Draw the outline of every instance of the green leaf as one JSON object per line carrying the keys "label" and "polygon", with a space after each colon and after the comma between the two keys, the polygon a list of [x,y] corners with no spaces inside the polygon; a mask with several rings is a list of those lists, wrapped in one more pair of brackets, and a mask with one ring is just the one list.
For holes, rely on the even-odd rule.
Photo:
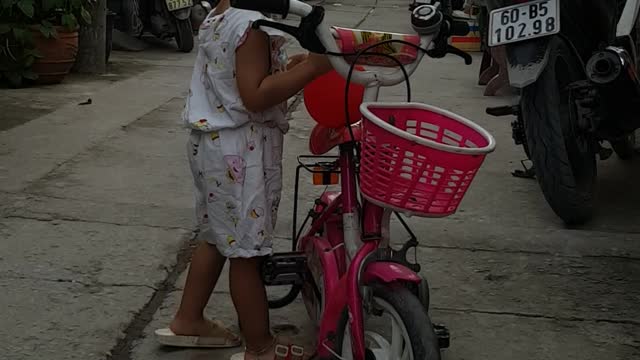
{"label": "green leaf", "polygon": [[91,24],[92,20],[91,14],[90,13],[86,8],[82,7],[81,11],[81,15],[84,22],[84,23],[88,25]]}
{"label": "green leaf", "polygon": [[42,58],[43,56],[38,50],[34,48],[35,49],[29,49],[25,50],[25,55],[27,55],[31,56],[35,58]]}
{"label": "green leaf", "polygon": [[72,14],[67,13],[67,14],[62,15],[61,20],[62,25],[68,29],[73,30],[77,29],[78,25],[78,23],[76,17]]}
{"label": "green leaf", "polygon": [[34,9],[33,0],[19,0],[17,4],[18,7],[27,17],[32,18],[34,15]]}
{"label": "green leaf", "polygon": [[50,22],[45,20],[46,21],[43,21],[39,27],[39,30],[45,38],[57,38],[58,36],[57,32],[53,26]]}
{"label": "green leaf", "polygon": [[8,24],[0,24],[0,35],[6,34],[10,32],[11,32],[11,26]]}

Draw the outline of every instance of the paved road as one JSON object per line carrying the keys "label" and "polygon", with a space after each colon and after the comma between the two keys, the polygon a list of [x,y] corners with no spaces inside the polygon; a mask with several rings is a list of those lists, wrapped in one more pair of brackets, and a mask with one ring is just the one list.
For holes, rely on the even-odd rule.
{"label": "paved road", "polygon": [[[53,360],[72,359],[225,359],[231,352],[172,350],[158,347],[151,336],[154,328],[167,325],[178,301],[193,235],[191,183],[184,158],[185,133],[177,124],[193,58],[162,49],[138,54],[118,55],[116,64],[135,64],[135,73],[108,85],[100,81],[81,86],[65,85],[64,106],[40,106],[39,117],[0,133],[0,293],[0,323],[0,352],[9,360],[45,358]],[[478,66],[466,67],[457,57],[425,62],[412,80],[413,99],[455,111],[480,123],[495,135],[499,149],[490,156],[457,214],[445,220],[410,219],[421,240],[418,256],[431,283],[434,321],[447,324],[453,333],[452,348],[445,352],[445,359],[459,360],[568,359],[640,359],[640,193],[632,186],[640,182],[640,163],[625,164],[615,159],[600,164],[600,215],[585,228],[567,229],[551,214],[535,182],[510,177],[524,155],[512,145],[508,119],[492,119],[483,114],[486,106],[505,103],[509,100],[482,97],[482,88],[475,86]],[[406,2],[386,0],[347,0],[327,5],[329,19],[339,25],[408,32]],[[292,132],[287,136],[285,189],[292,190],[295,156],[306,151],[307,136],[313,124],[300,103],[291,110]],[[272,321],[307,342],[313,332],[299,301],[286,310],[274,311]],[[209,314],[234,325],[235,316],[228,297],[228,285],[221,283],[207,310]],[[286,191],[278,229],[278,248],[286,249],[291,221],[291,191]],[[22,106],[42,92],[56,92],[56,87],[16,92],[1,89],[2,97]],[[404,89],[400,87],[382,91],[383,100],[404,100]],[[305,183],[303,200],[310,201],[318,190]],[[89,95],[94,100],[91,106],[76,105]],[[1,119],[15,122],[18,116],[3,114]]]}

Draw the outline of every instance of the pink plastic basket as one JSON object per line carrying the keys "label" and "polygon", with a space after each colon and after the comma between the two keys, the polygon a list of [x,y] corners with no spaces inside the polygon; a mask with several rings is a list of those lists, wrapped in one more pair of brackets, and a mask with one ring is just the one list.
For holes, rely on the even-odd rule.
{"label": "pink plastic basket", "polygon": [[360,170],[360,186],[363,197],[376,204],[412,215],[427,217],[443,217],[455,213],[463,197],[484,160],[486,154],[495,150],[495,140],[488,132],[469,120],[445,110],[417,103],[363,103],[360,109],[363,115],[362,154]]}

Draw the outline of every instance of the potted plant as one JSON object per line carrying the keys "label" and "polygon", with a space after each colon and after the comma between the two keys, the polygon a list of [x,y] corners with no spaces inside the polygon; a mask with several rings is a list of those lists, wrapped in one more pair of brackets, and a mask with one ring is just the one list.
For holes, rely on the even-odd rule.
{"label": "potted plant", "polygon": [[80,24],[90,24],[92,18],[86,8],[92,4],[93,0],[1,0],[0,5],[0,78],[5,78],[14,86],[21,86],[25,80],[43,84],[51,84],[61,82],[71,69],[75,61],[78,48],[78,29]]}

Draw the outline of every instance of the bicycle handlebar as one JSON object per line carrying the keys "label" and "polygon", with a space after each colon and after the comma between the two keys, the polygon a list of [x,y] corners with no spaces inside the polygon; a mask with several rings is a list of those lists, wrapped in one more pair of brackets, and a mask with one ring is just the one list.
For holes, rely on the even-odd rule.
{"label": "bicycle handlebar", "polygon": [[[299,16],[302,20],[299,28],[277,23],[269,25],[295,36],[297,40],[306,45],[307,50],[332,54],[341,53],[331,29],[325,22],[323,8],[319,6],[312,6],[299,0],[231,0],[231,6],[236,8],[278,14],[284,17],[290,14]],[[393,86],[406,80],[403,70],[399,69],[393,72],[370,71],[372,70],[352,72],[352,81],[367,86],[373,84],[381,86]],[[419,46],[423,49],[428,49],[440,31],[440,25],[443,21],[443,17],[440,13],[436,23],[432,21],[426,26],[418,26],[414,23],[414,27],[420,36]],[[330,56],[329,58],[335,70],[343,77],[347,77],[352,65],[341,56]],[[415,72],[424,55],[424,51],[418,51],[415,61],[405,67],[406,73],[410,76]],[[468,31],[468,25],[466,32],[454,23],[447,25],[450,30],[449,35],[455,34],[466,35]],[[432,19],[433,12],[437,12],[436,7],[426,6],[432,9],[428,19]],[[458,53],[456,54],[465,57],[465,61],[469,64],[470,56]],[[445,48],[444,54],[441,50],[436,53],[438,57],[444,56],[447,52]],[[267,24],[259,23],[260,27]]]}

